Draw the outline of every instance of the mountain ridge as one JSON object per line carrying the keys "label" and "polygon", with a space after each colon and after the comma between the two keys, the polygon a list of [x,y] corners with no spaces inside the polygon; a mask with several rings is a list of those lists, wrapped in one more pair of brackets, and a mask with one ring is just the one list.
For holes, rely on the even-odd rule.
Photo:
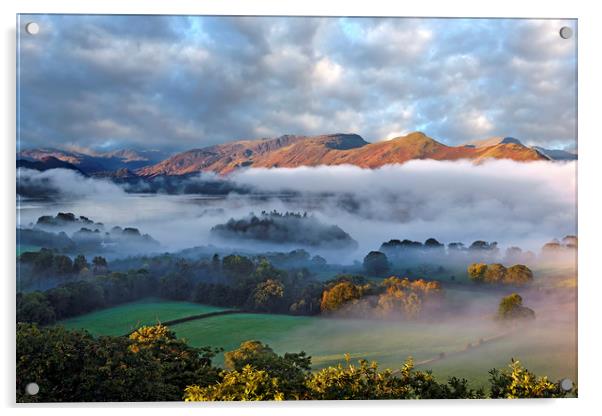
{"label": "mountain ridge", "polygon": [[389,164],[402,164],[412,160],[470,160],[478,164],[488,159],[509,159],[523,162],[541,160],[547,161],[577,159],[576,155],[566,152],[526,146],[520,140],[510,137],[496,137],[456,146],[445,145],[421,132],[417,131],[384,141],[367,142],[360,135],[352,133],[337,133],[313,136],[285,135],[273,138],[247,139],[187,150],[159,160],[153,160],[145,156],[153,153],[126,149],[100,153],[95,156],[78,152],[49,148],[25,150],[17,154],[18,158],[32,162],[51,157],[70,164],[82,171],[95,176],[130,178],[136,177],[149,178],[160,176],[182,176],[205,172],[226,175],[242,168],[249,167],[261,168],[315,166],[326,165],[331,166],[347,164],[367,168],[376,168]]}
{"label": "mountain ridge", "polygon": [[[365,168],[375,168],[388,164],[400,164],[417,159],[449,160],[470,159],[477,163],[490,158],[502,159],[506,158],[519,161],[542,160],[550,159],[517,141],[508,141],[488,146],[475,147],[459,146],[448,146],[437,141],[420,132],[413,132],[390,140],[367,143],[360,135],[343,133],[315,136],[280,136],[288,139],[274,143],[274,139],[250,141],[240,141],[179,153],[157,164],[139,169],[136,173],[143,177],[151,177],[163,175],[182,175],[197,172],[212,172],[223,175],[228,174],[241,167],[257,167],[268,168],[350,164]],[[269,143],[270,151],[256,152],[256,147]]]}
{"label": "mountain ridge", "polygon": [[45,148],[26,149],[17,153],[17,159],[32,162],[37,161],[41,161],[45,158],[50,157],[68,163],[89,174],[118,170],[124,168],[135,170],[150,164],[155,164],[166,158],[163,153],[151,151],[138,151],[130,149],[123,149],[104,152],[89,152],[85,153],[81,151],[71,150],[65,150],[52,147],[43,147]]}

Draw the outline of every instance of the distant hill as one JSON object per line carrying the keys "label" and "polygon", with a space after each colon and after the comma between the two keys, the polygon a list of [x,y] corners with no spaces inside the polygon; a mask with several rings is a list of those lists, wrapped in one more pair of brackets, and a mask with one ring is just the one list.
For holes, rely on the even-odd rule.
{"label": "distant hill", "polygon": [[87,177],[87,175],[71,163],[60,160],[52,156],[46,156],[38,160],[30,160],[18,159],[16,163],[17,168],[21,167],[41,171],[46,171],[46,170],[59,168],[73,170],[78,172]]}
{"label": "distant hill", "polygon": [[[578,158],[577,154],[562,150],[548,149],[537,146],[530,147],[544,157],[545,159],[558,161],[571,160],[577,160]],[[510,137],[493,137],[488,139],[472,142],[465,144],[466,147],[481,148],[489,147],[501,144],[518,144],[523,145],[518,139]]]}
{"label": "distant hill", "polygon": [[367,168],[376,168],[387,164],[404,163],[411,160],[420,159],[449,160],[469,159],[477,162],[491,158],[523,161],[550,160],[535,150],[523,145],[518,141],[499,141],[491,145],[471,146],[447,146],[419,132],[414,132],[407,135],[384,141],[369,143],[356,134],[336,134],[316,136],[284,136],[274,139],[240,141],[193,150],[177,154],[155,165],[139,169],[136,174],[143,177],[151,177],[163,175],[182,175],[197,172],[205,172],[209,171],[221,174],[227,174],[241,167],[289,167],[349,164]]}
{"label": "distant hill", "polygon": [[548,149],[541,147],[537,146],[533,146],[534,149],[545,156],[552,160],[577,160],[578,156],[577,154],[562,150],[558,150]]}
{"label": "distant hill", "polygon": [[82,171],[89,174],[112,171],[125,168],[132,170],[138,169],[148,165],[153,165],[165,158],[166,154],[155,151],[145,151],[143,152],[125,149],[107,152],[95,152],[90,154],[53,148],[39,148],[20,151],[17,155],[18,159],[29,161],[41,161],[45,158],[51,157],[70,164]]}
{"label": "distant hill", "polygon": [[470,142],[464,146],[470,147],[481,148],[494,146],[500,144],[517,144],[522,145],[522,143],[517,139],[510,137],[490,137],[492,138]]}
{"label": "distant hill", "polygon": [[[436,160],[471,160],[476,163],[489,159],[508,159],[518,161],[557,160],[573,160],[578,156],[565,151],[526,146],[517,139],[509,137],[495,137],[458,146],[448,146],[420,132],[413,133],[388,140],[369,143],[359,135],[342,133],[314,136],[285,135],[275,138],[237,141],[185,151],[166,158],[159,152],[147,151],[121,150],[102,153],[87,154],[50,148],[25,150],[17,154],[20,164],[41,162],[38,170],[54,167],[74,168],[90,175],[110,178],[120,181],[126,181],[163,176],[180,176],[193,175],[203,171],[224,175],[245,167],[290,167],[349,164],[365,168],[375,168],[389,164],[402,164],[411,160],[429,159]],[[62,161],[65,166],[57,166]]]}

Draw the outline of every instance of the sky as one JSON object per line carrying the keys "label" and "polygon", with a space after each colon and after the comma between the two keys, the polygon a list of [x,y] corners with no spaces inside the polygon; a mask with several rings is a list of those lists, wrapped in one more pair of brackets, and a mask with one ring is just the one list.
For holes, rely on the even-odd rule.
{"label": "sky", "polygon": [[[577,30],[574,20],[259,17],[20,15],[18,55],[19,61],[18,144],[19,148],[48,147],[99,151],[125,148],[174,152],[242,139],[276,137],[285,134],[313,135],[333,133],[357,133],[370,142],[385,140],[418,130],[450,146],[495,136],[512,136],[529,145],[576,150],[576,36],[562,40],[558,31],[564,25]],[[28,35],[22,28],[34,20],[40,29],[37,35]]]}

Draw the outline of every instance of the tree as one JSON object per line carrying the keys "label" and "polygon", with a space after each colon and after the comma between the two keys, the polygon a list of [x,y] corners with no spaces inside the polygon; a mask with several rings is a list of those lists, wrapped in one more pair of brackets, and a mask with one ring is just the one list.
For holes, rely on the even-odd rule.
{"label": "tree", "polygon": [[221,382],[205,387],[197,385],[191,385],[185,388],[184,401],[261,401],[274,400],[279,401],[284,399],[284,393],[280,390],[278,378],[270,377],[266,370],[257,370],[248,364],[239,371],[225,371],[221,373]]}
{"label": "tree", "polygon": [[[61,327],[40,328],[31,324],[18,324],[16,338],[17,402],[86,402],[109,401],[172,401],[181,400],[184,389],[190,384],[205,386],[217,383],[219,371],[210,364],[215,351],[207,348],[194,348],[177,339],[170,331],[166,331],[160,336],[142,343],[137,339],[107,336],[96,338],[85,331],[69,331]],[[42,387],[38,395],[32,396],[25,394],[25,386],[31,382],[35,382]]]}
{"label": "tree", "polygon": [[194,277],[189,273],[184,273],[172,272],[160,279],[161,292],[162,296],[169,299],[180,300],[186,300],[191,299],[195,286]]}
{"label": "tree", "polygon": [[34,264],[34,270],[40,272],[46,272],[50,270],[53,264],[53,254],[52,250],[42,248],[35,257]]}
{"label": "tree", "polygon": [[364,400],[387,399],[426,399],[449,398],[480,398],[484,397],[482,390],[472,390],[467,387],[467,381],[453,378],[446,384],[438,383],[431,372],[415,371],[412,359],[408,359],[403,365],[398,376],[388,369],[380,371],[376,362],[369,363],[365,360],[359,360],[359,366],[350,364],[348,355],[346,355],[346,365],[339,364],[335,367],[328,367],[312,375],[307,382],[309,398],[316,400]]}
{"label": "tree", "polygon": [[73,272],[77,274],[85,270],[89,269],[89,265],[87,261],[85,256],[80,254],[74,259],[73,264]]}
{"label": "tree", "polygon": [[361,290],[354,284],[347,281],[343,281],[333,286],[332,288],[324,290],[322,294],[322,298],[320,307],[322,312],[325,313],[333,312],[341,308],[342,306],[361,298]]}
{"label": "tree", "polygon": [[211,263],[211,268],[214,272],[219,273],[221,270],[221,263],[220,256],[216,253],[212,256]]}
{"label": "tree", "polygon": [[506,271],[506,275],[503,283],[518,285],[523,285],[529,283],[533,281],[533,273],[528,267],[524,265],[519,264],[509,267]]}
{"label": "tree", "polygon": [[93,259],[92,263],[94,267],[94,272],[97,273],[105,272],[108,266],[107,262],[105,258],[100,256],[95,256]]}
{"label": "tree", "polygon": [[491,369],[489,382],[491,383],[490,398],[553,398],[566,397],[576,393],[574,386],[568,391],[562,389],[560,382],[553,383],[549,381],[547,377],[539,377],[522,367],[519,361],[512,359],[508,370],[501,371],[496,369]]}
{"label": "tree", "polygon": [[471,280],[475,282],[483,282],[485,279],[485,274],[487,270],[488,266],[486,264],[482,263],[473,263],[467,268],[468,275]]}
{"label": "tree", "polygon": [[390,266],[386,255],[379,251],[371,251],[365,257],[363,261],[363,265],[364,269],[368,274],[373,275],[380,276],[386,274],[389,270]]}
{"label": "tree", "polygon": [[54,310],[44,293],[38,291],[24,294],[19,292],[17,295],[16,309],[17,322],[35,322],[42,325],[46,325],[54,323],[56,319],[56,315]]}
{"label": "tree", "polygon": [[284,356],[280,356],[273,351],[269,346],[257,341],[247,341],[242,343],[238,349],[224,353],[225,366],[229,370],[241,371],[245,366],[249,365],[256,369],[265,370],[269,376],[277,378],[279,382],[280,389],[283,393],[286,399],[298,399],[303,396],[305,388],[304,383],[311,370],[311,358],[307,356],[305,352],[295,353],[285,353]]}
{"label": "tree", "polygon": [[409,319],[414,319],[418,318],[423,309],[425,303],[433,298],[437,298],[441,296],[441,283],[434,281],[428,281],[421,279],[411,281],[406,278],[402,279],[394,276],[384,280],[381,284],[385,291],[379,295],[377,306],[379,312],[381,316],[389,317],[394,316]]}
{"label": "tree", "polygon": [[285,273],[280,270],[276,269],[266,258],[262,258],[252,274],[252,278],[256,281],[263,281],[271,279],[271,280],[276,279],[281,280],[285,277]]}
{"label": "tree", "polygon": [[253,307],[258,310],[265,311],[278,311],[283,306],[282,302],[284,295],[284,286],[279,280],[269,279],[265,281],[258,283],[252,295]]}
{"label": "tree", "polygon": [[311,263],[313,267],[317,267],[319,268],[323,267],[327,265],[327,260],[322,257],[318,255],[316,255],[311,259]]}
{"label": "tree", "polygon": [[493,242],[489,243],[482,240],[476,240],[469,246],[469,250],[474,251],[488,251],[493,253],[497,253],[499,250],[497,247],[497,242]]}
{"label": "tree", "polygon": [[459,242],[453,242],[448,244],[448,251],[451,252],[461,252],[465,250],[465,247],[463,243]]}
{"label": "tree", "polygon": [[505,282],[506,274],[507,269],[503,265],[498,263],[494,263],[487,266],[484,275],[484,281],[488,283],[501,283]]}
{"label": "tree", "polygon": [[441,253],[445,252],[444,251],[445,246],[444,245],[434,238],[430,238],[425,241],[424,246],[427,249],[435,250]]}
{"label": "tree", "polygon": [[573,235],[567,235],[562,239],[562,243],[565,247],[570,248],[576,249],[578,245],[578,241],[577,236]]}
{"label": "tree", "polygon": [[58,275],[62,275],[62,276],[70,274],[73,272],[73,263],[71,259],[67,256],[61,255],[55,255],[53,261],[54,270]]}
{"label": "tree", "polygon": [[[71,291],[67,288],[63,286],[59,286],[46,291],[45,295],[48,301],[52,306],[55,313],[56,319],[63,319],[72,316],[72,295]],[[39,321],[26,321],[29,322],[37,322],[41,324],[43,323]]]}
{"label": "tree", "polygon": [[504,320],[529,319],[535,319],[535,314],[533,310],[529,308],[522,305],[523,299],[518,293],[514,293],[505,297],[501,300],[498,308],[497,319]]}
{"label": "tree", "polygon": [[230,255],[224,257],[222,261],[222,267],[225,274],[230,278],[236,280],[247,278],[251,275],[254,269],[254,265],[252,261],[248,258],[244,256],[234,255]]}

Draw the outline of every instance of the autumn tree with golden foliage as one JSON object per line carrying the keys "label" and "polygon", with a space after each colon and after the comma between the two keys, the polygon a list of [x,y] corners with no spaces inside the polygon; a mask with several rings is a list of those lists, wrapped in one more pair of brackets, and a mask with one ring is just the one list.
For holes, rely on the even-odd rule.
{"label": "autumn tree with golden foliage", "polygon": [[491,385],[490,398],[507,398],[511,399],[522,398],[546,398],[565,397],[569,395],[576,395],[576,386],[573,384],[571,389],[567,391],[562,389],[560,382],[550,382],[547,377],[539,377],[534,374],[522,366],[518,360],[512,359],[509,365],[509,369],[500,371],[496,369],[490,370],[490,381]]}
{"label": "autumn tree with golden foliage", "polygon": [[352,282],[344,281],[333,286],[332,288],[324,290],[322,295],[321,306],[320,304],[321,311],[327,313],[339,310],[344,305],[351,303],[360,299],[362,294],[360,288]]}
{"label": "autumn tree with golden foliage", "polygon": [[279,388],[279,380],[274,377],[270,377],[267,371],[255,369],[250,365],[246,365],[240,371],[236,370],[232,371],[223,371],[220,375],[222,379],[218,383],[204,387],[197,385],[192,385],[185,388],[184,395],[184,401],[279,401],[284,399],[284,395]]}
{"label": "autumn tree with golden foliage", "polygon": [[426,302],[436,299],[439,301],[442,294],[441,286],[439,282],[420,279],[412,281],[406,278],[390,277],[382,282],[380,286],[384,288],[384,292],[379,295],[377,304],[378,314],[382,316],[400,316],[409,319],[414,319],[418,318]]}
{"label": "autumn tree with golden foliage", "polygon": [[478,283],[501,284],[519,286],[525,285],[533,281],[533,273],[527,266],[519,264],[507,268],[501,264],[497,263],[489,264],[489,265],[482,263],[471,263],[467,269],[468,277],[473,281]]}

